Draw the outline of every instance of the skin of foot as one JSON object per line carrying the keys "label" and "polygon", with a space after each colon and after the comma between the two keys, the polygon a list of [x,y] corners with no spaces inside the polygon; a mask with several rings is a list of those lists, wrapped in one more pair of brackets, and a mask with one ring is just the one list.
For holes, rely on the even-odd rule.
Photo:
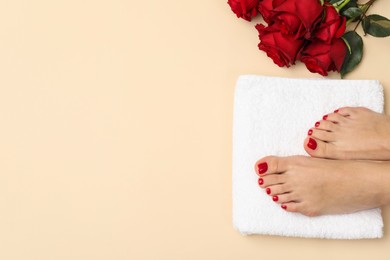
{"label": "skin of foot", "polygon": [[345,107],[339,109],[334,112],[324,116],[322,120],[316,122],[313,128],[309,129],[307,137],[304,142],[304,147],[307,153],[312,157],[347,160],[351,159],[370,160],[390,160],[390,117],[373,111],[363,107]]}
{"label": "skin of foot", "polygon": [[281,208],[289,212],[297,212],[310,217],[322,215],[350,213],[362,210],[379,207],[390,203],[390,162],[384,161],[333,160],[300,156],[283,157],[269,156],[258,160],[255,165],[255,170],[259,178],[258,181],[259,186],[270,196],[270,200],[280,204]]}

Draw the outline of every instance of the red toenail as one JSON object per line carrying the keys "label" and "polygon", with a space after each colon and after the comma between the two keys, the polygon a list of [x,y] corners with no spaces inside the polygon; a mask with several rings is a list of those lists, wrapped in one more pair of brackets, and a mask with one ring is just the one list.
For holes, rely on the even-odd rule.
{"label": "red toenail", "polygon": [[285,205],[281,205],[281,208],[285,210],[287,209],[287,206]]}
{"label": "red toenail", "polygon": [[315,127],[318,127],[320,124],[320,122],[316,122],[315,125]]}
{"label": "red toenail", "polygon": [[274,197],[273,195],[273,199],[272,197],[273,201],[275,201],[275,202],[279,200],[277,199],[279,199],[277,195],[275,195]]}
{"label": "red toenail", "polygon": [[268,166],[267,163],[262,163],[258,165],[258,170],[259,174],[263,174],[264,173],[268,170]]}
{"label": "red toenail", "polygon": [[307,145],[310,149],[315,150],[317,148],[317,144],[316,140],[315,140],[312,138],[310,138]]}
{"label": "red toenail", "polygon": [[271,189],[270,188],[266,188],[266,193],[269,194],[271,193]]}
{"label": "red toenail", "polygon": [[258,184],[261,185],[264,183],[263,179],[261,178],[258,179]]}
{"label": "red toenail", "polygon": [[313,132],[311,129],[308,131],[308,135],[311,136]]}
{"label": "red toenail", "polygon": [[334,111],[334,113],[338,113],[340,111],[338,109]]}
{"label": "red toenail", "polygon": [[329,115],[324,115],[323,118],[323,120],[326,120],[328,116]]}

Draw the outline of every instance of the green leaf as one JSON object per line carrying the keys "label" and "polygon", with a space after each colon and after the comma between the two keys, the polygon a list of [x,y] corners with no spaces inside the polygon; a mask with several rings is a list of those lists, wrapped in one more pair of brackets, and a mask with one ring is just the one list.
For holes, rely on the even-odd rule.
{"label": "green leaf", "polygon": [[351,7],[342,12],[342,16],[343,15],[350,19],[354,19],[358,17],[362,14],[362,10],[360,8],[356,7]]}
{"label": "green leaf", "polygon": [[322,7],[324,4],[324,0],[319,0]]}
{"label": "green leaf", "polygon": [[348,73],[352,71],[361,61],[363,54],[363,42],[361,37],[354,31],[351,31],[346,33],[342,36],[343,40],[347,43],[347,52],[340,72],[342,79]]}
{"label": "green leaf", "polygon": [[351,7],[358,7],[356,0],[335,0],[330,2],[335,8],[339,13],[343,13],[343,12]]}
{"label": "green leaf", "polygon": [[[331,1],[326,1],[328,2],[333,5],[333,4],[338,3],[337,5],[339,5],[346,1],[347,0],[329,0]],[[356,3],[358,1],[356,0],[350,0],[350,2],[352,2]]]}
{"label": "green leaf", "polygon": [[362,26],[365,33],[377,37],[385,37],[390,36],[390,20],[385,17],[379,15],[373,14],[375,15],[370,15],[366,17],[362,20]]}
{"label": "green leaf", "polygon": [[350,44],[343,38],[340,38],[343,40],[347,47],[349,53],[351,54],[352,52]]}
{"label": "green leaf", "polygon": [[352,0],[344,6],[341,10],[341,13],[345,12],[346,10],[352,7],[354,7],[358,8],[358,6],[356,2],[357,1],[352,1]]}

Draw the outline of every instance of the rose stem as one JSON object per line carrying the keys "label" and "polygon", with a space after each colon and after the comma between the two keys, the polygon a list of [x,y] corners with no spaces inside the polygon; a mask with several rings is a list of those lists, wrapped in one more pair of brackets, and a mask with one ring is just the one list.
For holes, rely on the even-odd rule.
{"label": "rose stem", "polygon": [[359,20],[353,31],[356,31],[357,28],[361,22],[364,17],[365,17],[368,10],[373,4],[373,3],[378,0],[369,0],[371,1],[366,2],[368,3],[362,4],[364,11]]}

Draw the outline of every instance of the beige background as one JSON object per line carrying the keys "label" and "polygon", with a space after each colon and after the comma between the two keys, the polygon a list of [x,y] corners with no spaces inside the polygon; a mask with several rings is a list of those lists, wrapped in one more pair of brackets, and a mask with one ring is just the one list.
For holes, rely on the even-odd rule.
{"label": "beige background", "polygon": [[[390,208],[384,209],[385,239],[366,241],[337,241],[259,236],[244,237],[234,230],[231,221],[231,137],[234,85],[238,75],[247,73],[296,77],[318,77],[299,65],[289,69],[278,68],[257,47],[256,21],[249,23],[234,17],[225,0],[168,1],[81,0],[0,1],[0,160],[0,259],[57,259],[279,259],[283,257],[295,259],[388,259],[390,252]],[[365,60],[348,79],[379,79],[389,89],[390,38],[384,39],[365,37]],[[390,18],[390,1],[378,1],[372,9]]]}

